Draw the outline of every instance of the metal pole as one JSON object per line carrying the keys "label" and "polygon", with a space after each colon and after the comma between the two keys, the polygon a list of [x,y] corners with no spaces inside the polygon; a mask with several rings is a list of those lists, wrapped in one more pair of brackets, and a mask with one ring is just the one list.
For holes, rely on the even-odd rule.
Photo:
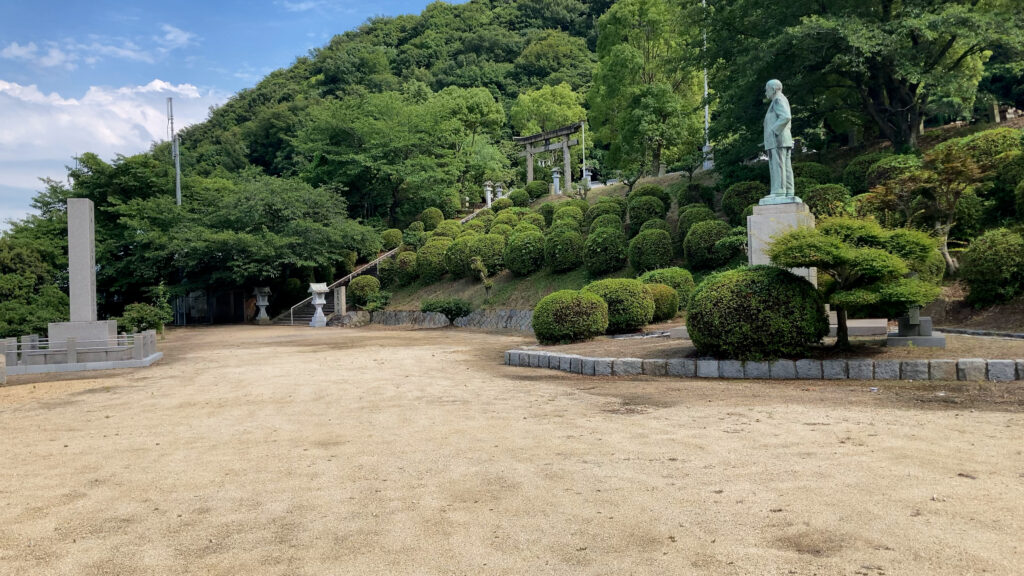
{"label": "metal pole", "polygon": [[175,166],[175,180],[176,202],[179,207],[182,203],[181,184],[180,155],[179,138],[175,135],[173,143],[173,150]]}
{"label": "metal pole", "polygon": [[585,121],[581,122],[582,164],[582,168],[581,179],[585,185],[589,185],[589,180],[587,177],[586,169],[585,146]]}

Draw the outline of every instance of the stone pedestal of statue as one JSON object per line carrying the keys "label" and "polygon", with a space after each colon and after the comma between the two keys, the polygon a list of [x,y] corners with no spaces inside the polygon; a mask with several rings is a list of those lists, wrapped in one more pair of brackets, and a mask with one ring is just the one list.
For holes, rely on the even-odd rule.
{"label": "stone pedestal of statue", "polygon": [[[807,206],[799,198],[768,196],[761,200],[762,204],[754,207],[753,215],[747,217],[748,244],[748,260],[750,265],[771,265],[767,252],[773,238],[791,230],[802,227],[815,228],[815,218]],[[817,274],[814,268],[789,269],[817,286]]]}

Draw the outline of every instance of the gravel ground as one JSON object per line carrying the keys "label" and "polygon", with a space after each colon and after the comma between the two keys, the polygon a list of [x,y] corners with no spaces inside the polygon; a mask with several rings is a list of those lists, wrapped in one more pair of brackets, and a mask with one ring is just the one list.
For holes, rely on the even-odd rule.
{"label": "gravel ground", "polygon": [[0,575],[248,574],[585,574],[1014,575],[1024,563],[1024,422],[1018,400],[1004,401],[1007,388],[988,385],[953,388],[886,386],[876,393],[856,384],[601,379],[501,366],[502,351],[529,343],[525,338],[460,330],[311,329],[284,327],[221,327],[172,331],[160,344],[167,358],[150,369],[89,374],[87,378],[12,377],[0,396]]}

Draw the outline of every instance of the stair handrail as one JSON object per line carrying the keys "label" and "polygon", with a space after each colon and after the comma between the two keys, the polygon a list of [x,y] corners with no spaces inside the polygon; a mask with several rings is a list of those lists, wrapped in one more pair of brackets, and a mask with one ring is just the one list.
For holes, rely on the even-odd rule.
{"label": "stair handrail", "polygon": [[[370,267],[379,264],[382,260],[396,255],[402,246],[399,246],[380,255],[372,261],[363,265],[347,275],[328,286],[330,292],[343,283],[349,282],[354,278],[362,274]],[[291,307],[289,311],[289,324],[294,326],[294,313],[295,309],[312,301],[312,294],[303,300]],[[459,221],[461,225],[476,217],[485,207],[481,207]]]}

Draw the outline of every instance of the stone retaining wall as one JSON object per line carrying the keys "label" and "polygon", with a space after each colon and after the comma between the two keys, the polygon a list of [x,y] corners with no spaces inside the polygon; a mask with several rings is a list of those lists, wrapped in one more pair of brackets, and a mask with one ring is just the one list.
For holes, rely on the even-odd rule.
{"label": "stone retaining wall", "polygon": [[487,330],[509,330],[532,333],[532,310],[476,310],[469,315],[455,320],[454,325],[458,327],[469,327]]}
{"label": "stone retaining wall", "polygon": [[450,324],[447,318],[443,314],[431,312],[427,313],[411,310],[384,310],[371,313],[371,323],[387,326],[411,325],[422,328],[439,328],[448,326]]}
{"label": "stone retaining wall", "polygon": [[860,359],[824,360],[780,360],[764,362],[684,358],[676,359],[598,358],[529,350],[511,350],[505,352],[505,364],[513,366],[544,368],[591,376],[631,376],[644,375],[695,378],[754,379],[883,380],[990,381],[995,382],[1024,381],[1024,359],[1012,360],[962,359],[956,360],[882,360]]}
{"label": "stone retaining wall", "polygon": [[[335,315],[328,323],[332,326],[357,327],[372,323],[387,326],[402,326],[409,325],[420,328],[441,328],[451,325],[446,317],[438,313],[426,313],[414,310],[383,310],[371,314],[361,311],[348,313],[344,315]],[[453,323],[457,327],[466,327],[487,330],[507,330],[532,333],[532,310],[477,310],[466,316],[458,319]]]}

